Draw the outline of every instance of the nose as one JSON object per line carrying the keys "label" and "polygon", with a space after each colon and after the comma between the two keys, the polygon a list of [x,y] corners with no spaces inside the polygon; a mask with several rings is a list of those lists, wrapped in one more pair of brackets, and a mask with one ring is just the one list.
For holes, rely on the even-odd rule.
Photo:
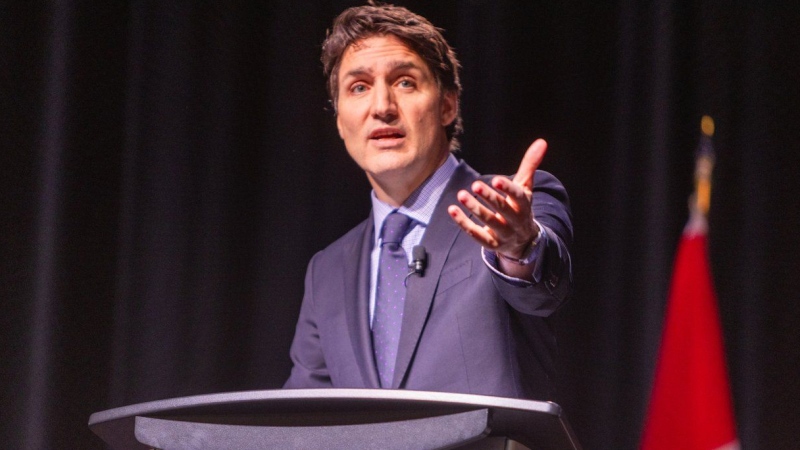
{"label": "nose", "polygon": [[397,115],[397,106],[394,93],[390,87],[385,83],[378,83],[373,88],[372,111],[374,117],[386,121],[392,121]]}

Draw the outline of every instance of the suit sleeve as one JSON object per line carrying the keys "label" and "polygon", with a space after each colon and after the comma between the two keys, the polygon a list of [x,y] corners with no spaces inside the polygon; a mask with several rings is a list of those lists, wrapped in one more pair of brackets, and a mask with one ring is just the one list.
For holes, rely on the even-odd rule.
{"label": "suit sleeve", "polygon": [[313,275],[315,261],[318,259],[319,253],[310,261],[305,278],[305,290],[295,334],[290,351],[290,356],[293,363],[293,367],[289,378],[283,387],[290,389],[313,388],[327,388],[332,387],[331,379],[321,346],[314,304]]}
{"label": "suit sleeve", "polygon": [[541,242],[543,263],[540,282],[534,283],[515,283],[494,274],[492,278],[495,286],[505,300],[514,308],[522,313],[539,316],[548,316],[558,309],[567,299],[571,293],[573,282],[570,251],[572,243],[572,222],[568,196],[564,187],[553,175],[543,171],[536,171],[534,182],[532,208],[535,218],[545,229],[545,239]]}

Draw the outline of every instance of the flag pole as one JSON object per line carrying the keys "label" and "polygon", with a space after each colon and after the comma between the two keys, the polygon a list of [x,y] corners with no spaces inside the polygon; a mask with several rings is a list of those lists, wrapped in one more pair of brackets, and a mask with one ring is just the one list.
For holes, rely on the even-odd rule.
{"label": "flag pole", "polygon": [[689,208],[690,218],[686,226],[685,232],[691,235],[707,234],[707,218],[710,207],[712,184],[712,174],[715,162],[715,154],[712,140],[715,129],[714,121],[709,115],[704,115],[701,119],[701,135],[696,154],[694,178],[694,191],[689,200]]}
{"label": "flag pole", "polygon": [[707,216],[710,207],[711,187],[712,186],[711,177],[715,161],[715,156],[712,141],[715,129],[714,121],[710,116],[704,115],[701,120],[701,128],[702,134],[696,158],[695,177],[695,199],[696,207],[702,214]]}

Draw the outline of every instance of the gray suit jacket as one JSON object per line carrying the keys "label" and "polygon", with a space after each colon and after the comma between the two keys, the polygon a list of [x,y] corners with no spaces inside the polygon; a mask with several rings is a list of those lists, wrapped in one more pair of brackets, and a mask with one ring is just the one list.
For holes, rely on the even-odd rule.
{"label": "gray suit jacket", "polygon": [[[534,180],[533,208],[537,221],[548,229],[542,280],[534,286],[515,285],[492,273],[482,261],[480,246],[452,221],[445,210],[449,204],[457,204],[455,192],[468,186],[481,176],[462,161],[448,184],[421,241],[429,255],[424,277],[411,276],[409,280],[393,388],[491,395],[495,396],[547,400],[554,399],[554,364],[556,340],[548,318],[565,300],[571,291],[572,279],[569,250],[572,238],[571,218],[566,191],[554,176],[537,170]],[[305,281],[305,293],[290,354],[294,365],[284,388],[380,388],[379,380],[374,360],[368,314],[370,267],[370,253],[373,241],[373,218],[369,218],[314,256],[309,264]]]}

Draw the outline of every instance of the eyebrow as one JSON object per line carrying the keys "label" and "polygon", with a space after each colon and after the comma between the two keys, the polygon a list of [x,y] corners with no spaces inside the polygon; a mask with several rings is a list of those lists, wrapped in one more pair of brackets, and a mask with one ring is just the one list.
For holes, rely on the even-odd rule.
{"label": "eyebrow", "polygon": [[[418,65],[410,61],[397,60],[389,62],[389,72],[394,72],[399,70],[403,70],[412,69],[422,70]],[[342,78],[345,78],[349,76],[356,77],[363,75],[373,75],[373,70],[364,66],[360,66],[353,69],[347,72]]]}

